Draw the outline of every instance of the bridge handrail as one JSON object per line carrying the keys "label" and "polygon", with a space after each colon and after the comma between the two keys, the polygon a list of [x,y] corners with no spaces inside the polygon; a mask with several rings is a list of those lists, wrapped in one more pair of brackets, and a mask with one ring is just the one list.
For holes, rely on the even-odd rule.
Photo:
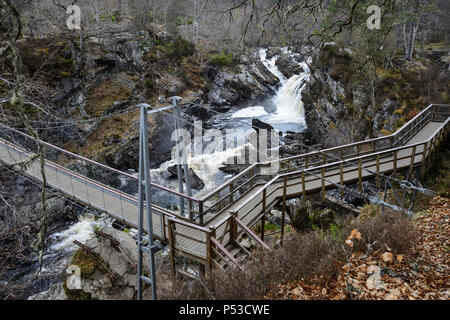
{"label": "bridge handrail", "polygon": [[[380,155],[397,152],[402,150],[409,149],[423,145],[427,145],[434,140],[437,135],[448,125],[450,121],[450,117],[449,116],[445,122],[437,128],[427,140],[413,144],[398,147],[366,155],[360,156],[347,160],[348,161],[352,161],[369,158]],[[266,184],[262,187],[257,190],[252,196],[248,198],[242,203],[237,207],[230,211],[230,215],[235,215],[245,206],[252,201],[262,192],[275,182],[281,178],[288,177],[297,176],[302,173],[305,172],[305,174],[311,174],[304,170],[296,171],[278,175],[272,179]],[[309,171],[316,171],[323,168],[325,169],[339,165],[345,161],[336,161],[336,162],[306,169]],[[426,151],[424,147],[424,149],[421,153],[417,153],[416,156],[422,154]],[[318,178],[312,180],[318,180]]]}
{"label": "bridge handrail", "polygon": [[[39,139],[37,141],[38,143],[46,146],[78,159],[94,165],[124,176],[137,181],[139,180],[138,177],[114,168],[108,166],[90,159],[89,159],[77,154],[61,148]],[[156,188],[173,194],[177,196],[181,196],[186,199],[195,202],[200,202],[200,200],[194,197],[192,197],[151,182],[151,186]],[[0,126],[12,131],[25,137],[32,140],[36,141],[35,138],[27,134],[16,129],[10,127],[1,123],[0,122]]]}
{"label": "bridge handrail", "polygon": [[[45,166],[64,173],[69,176],[89,184],[116,196],[119,198],[123,198],[137,206],[139,205],[138,199],[116,189],[78,173],[68,169],[58,164],[48,160],[45,161]],[[177,215],[165,209],[154,204],[152,204],[152,210],[160,214],[169,219],[171,219],[179,223],[183,222],[185,224],[191,221],[183,217]],[[30,158],[30,153],[11,143],[0,137],[0,143],[12,149],[16,152]],[[119,216],[114,216],[119,220],[123,220],[123,218]],[[122,221],[129,224],[130,221]],[[104,210],[104,208],[97,208],[100,210]],[[144,205],[146,205],[146,201],[144,201]],[[137,227],[135,224],[133,227]]]}
{"label": "bridge handrail", "polygon": [[[435,106],[444,106],[448,108],[448,105],[437,105],[431,104],[419,113],[395,133],[381,137],[376,138],[352,143],[307,153],[271,161],[258,163],[252,165],[237,175],[204,196],[200,199],[203,203],[218,195],[219,200],[212,204],[208,208],[204,208],[205,212],[211,211],[220,201],[222,199],[226,199],[230,194],[224,196],[220,196],[220,192],[224,190],[228,187],[232,187],[235,182],[244,177],[247,173],[256,171],[254,169],[259,169],[263,166],[267,166],[274,162],[278,162],[280,161],[287,162],[295,160],[306,159],[336,151],[340,151],[345,149],[356,148],[356,154],[359,154],[358,147],[369,145],[375,146],[375,144],[381,141],[391,141],[387,145],[391,147],[395,144],[394,141],[396,137],[398,137],[414,124],[413,129],[418,127],[418,125],[424,122],[435,109]],[[235,193],[247,183],[245,182],[237,188],[233,189],[232,193]],[[397,142],[403,140],[408,133],[401,138],[396,140]],[[345,155],[342,159],[347,158],[352,155]],[[419,124],[415,123],[419,120]],[[347,159],[346,161],[351,161]]]}

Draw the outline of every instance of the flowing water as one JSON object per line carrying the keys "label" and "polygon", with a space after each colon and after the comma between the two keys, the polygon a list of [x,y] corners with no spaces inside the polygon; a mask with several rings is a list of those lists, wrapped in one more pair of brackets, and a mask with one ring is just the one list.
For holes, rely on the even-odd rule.
{"label": "flowing water", "polygon": [[[277,56],[267,59],[267,49],[259,49],[259,57],[268,70],[281,80],[276,90],[276,94],[268,98],[260,104],[243,108],[233,107],[229,112],[215,116],[211,119],[211,123],[216,123],[222,128],[238,131],[237,139],[244,140],[248,133],[254,131],[251,127],[252,119],[256,118],[270,124],[277,130],[284,132],[290,131],[302,133],[306,128],[302,98],[302,91],[310,78],[311,73],[306,61],[298,64],[305,70],[301,74],[295,75],[288,79],[280,71],[276,65]],[[232,176],[219,170],[230,159],[234,159],[248,144],[241,144],[236,146],[228,147],[224,151],[218,152],[204,153],[200,155],[190,155],[187,160],[190,167],[205,184],[205,188],[201,191],[193,190],[194,195],[200,196],[223,183]],[[163,163],[158,169],[151,170],[152,181],[175,190],[179,189],[177,179],[170,179],[170,175],[166,169],[176,163],[172,160]],[[177,206],[177,198],[169,199],[158,193],[159,198],[170,205]],[[293,61],[297,61],[298,55],[283,47],[282,54],[290,56]]]}
{"label": "flowing water", "polygon": [[[306,129],[303,106],[301,99],[301,93],[310,77],[310,70],[305,62],[299,63],[305,71],[301,74],[295,75],[288,79],[281,73],[276,65],[277,56],[267,59],[267,49],[260,49],[259,54],[262,62],[280,81],[276,94],[261,105],[238,109],[234,108],[227,113],[216,116],[213,122],[220,123],[222,127],[230,129],[241,129],[241,138],[254,130],[249,126],[245,128],[242,122],[251,125],[252,119],[257,118],[272,125],[276,129],[284,132],[289,131],[300,132]],[[62,273],[69,257],[77,248],[73,243],[74,239],[83,243],[91,237],[95,227],[100,227],[110,222],[108,218],[95,219],[91,217],[84,217],[63,231],[52,235],[50,241],[51,245],[45,257],[41,278],[48,279],[38,291],[46,290],[55,280],[55,275]],[[224,182],[232,176],[219,170],[220,167],[230,159],[238,155],[247,145],[242,144],[235,147],[231,147],[221,152],[191,156],[187,157],[189,165],[205,184],[203,191],[193,190],[195,195],[199,196]],[[153,182],[166,186],[174,190],[178,188],[177,179],[171,179],[167,169],[176,163],[172,160],[163,163],[158,169],[151,170],[151,177]],[[166,194],[155,193],[154,197],[168,206],[177,206],[179,200],[175,197],[170,197]],[[283,54],[291,55],[294,59],[294,54],[287,49],[283,49]],[[122,187],[127,189],[127,182],[122,180]],[[33,275],[25,275],[25,280]]]}

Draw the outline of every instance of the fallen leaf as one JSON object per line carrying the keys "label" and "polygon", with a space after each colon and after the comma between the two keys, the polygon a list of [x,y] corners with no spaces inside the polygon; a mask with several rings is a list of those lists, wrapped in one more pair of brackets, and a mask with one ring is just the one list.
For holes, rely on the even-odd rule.
{"label": "fallen leaf", "polygon": [[397,255],[397,260],[400,264],[403,260],[403,255]]}
{"label": "fallen leaf", "polygon": [[349,239],[344,242],[348,245],[348,246],[353,247],[353,243],[352,240]]}
{"label": "fallen leaf", "polygon": [[303,292],[303,288],[300,286],[292,290],[292,294],[297,295],[295,296],[300,296]]}
{"label": "fallen leaf", "polygon": [[351,263],[346,263],[348,264],[343,265],[341,269],[345,272],[349,272],[351,265]]}
{"label": "fallen leaf", "polygon": [[390,252],[385,252],[385,253],[381,255],[381,258],[384,262],[389,263],[387,262],[392,262],[393,260],[393,254]]}

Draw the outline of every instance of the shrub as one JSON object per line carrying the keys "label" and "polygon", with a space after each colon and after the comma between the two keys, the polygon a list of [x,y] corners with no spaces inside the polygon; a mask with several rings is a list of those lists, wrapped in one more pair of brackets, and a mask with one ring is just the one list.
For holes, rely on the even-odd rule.
{"label": "shrub", "polygon": [[175,42],[169,44],[168,47],[169,50],[167,51],[168,55],[174,58],[178,59],[192,55],[195,51],[195,45],[190,42],[180,37],[173,41]]}
{"label": "shrub", "polygon": [[386,214],[364,215],[354,221],[348,220],[344,221],[342,225],[332,225],[329,231],[322,230],[294,235],[284,241],[282,245],[270,252],[259,250],[253,251],[253,259],[247,259],[244,272],[234,268],[230,268],[223,272],[216,269],[208,280],[193,282],[177,281],[174,286],[171,295],[163,298],[176,299],[260,299],[267,295],[271,296],[277,293],[278,285],[283,284],[301,279],[306,280],[319,277],[324,284],[335,277],[346,260],[348,248],[345,244],[345,240],[352,230],[356,229],[361,233],[362,239],[356,242],[353,250],[366,252],[368,245],[372,245],[372,250],[387,250],[386,245],[395,253],[409,253],[417,236],[412,221],[406,216],[397,212],[387,212]]}
{"label": "shrub", "polygon": [[211,55],[209,61],[210,64],[220,66],[228,66],[232,65],[233,61],[233,57],[231,53],[229,53],[227,54],[224,50],[220,53]]}
{"label": "shrub", "polygon": [[401,254],[410,253],[411,247],[418,235],[412,222],[407,215],[396,211],[386,210],[385,213],[379,213],[372,217],[367,215],[359,217],[352,225],[348,226],[344,229],[344,234],[348,234],[353,229],[357,229],[362,235],[362,240],[355,247],[355,249],[366,250],[367,245],[371,244],[373,249],[386,250],[386,245],[394,252],[392,253]]}

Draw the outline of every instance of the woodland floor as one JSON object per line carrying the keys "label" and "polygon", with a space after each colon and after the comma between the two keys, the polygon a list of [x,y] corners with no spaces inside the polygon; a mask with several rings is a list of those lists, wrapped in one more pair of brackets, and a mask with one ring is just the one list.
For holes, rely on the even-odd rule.
{"label": "woodland floor", "polygon": [[[394,255],[388,247],[383,250],[360,252],[354,252],[346,263],[342,267],[338,276],[324,285],[319,285],[320,279],[316,278],[309,281],[301,280],[279,286],[279,290],[276,296],[265,298],[274,299],[285,299],[306,300],[329,299],[338,300],[347,299],[370,300],[448,300],[450,296],[450,279],[448,275],[450,271],[450,198],[436,197],[431,201],[429,208],[416,216],[414,222],[418,231],[419,237],[413,247],[412,253],[408,255]],[[349,253],[353,246],[351,243],[357,241],[360,236],[358,231],[354,230],[347,241]]]}

